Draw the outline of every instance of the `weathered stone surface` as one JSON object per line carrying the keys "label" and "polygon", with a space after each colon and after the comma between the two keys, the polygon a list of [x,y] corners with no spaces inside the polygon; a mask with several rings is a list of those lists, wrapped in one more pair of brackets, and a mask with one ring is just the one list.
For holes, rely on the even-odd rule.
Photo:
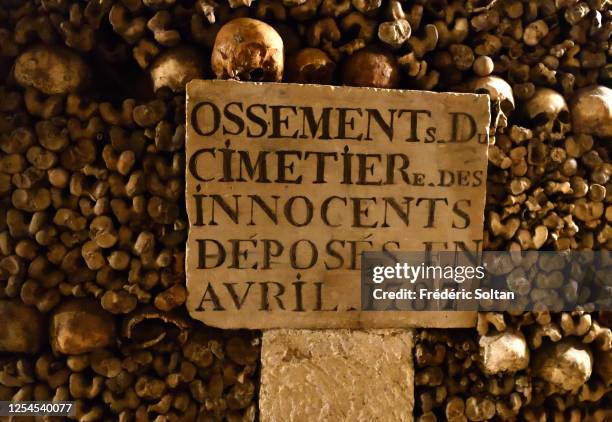
{"label": "weathered stone surface", "polygon": [[412,356],[413,332],[409,330],[294,330],[283,329],[265,331],[263,335],[262,352],[262,369],[260,393],[260,421],[265,422],[354,421],[412,421],[414,399],[413,394],[414,377]]}
{"label": "weathered stone surface", "polygon": [[51,320],[49,332],[51,340],[51,346],[55,352],[67,354],[79,354],[89,352],[99,348],[110,346],[114,343],[116,332],[115,322],[112,315],[104,310],[97,301],[89,299],[72,299],[65,302],[54,310]]}
{"label": "weathered stone surface", "polygon": [[186,258],[187,307],[192,317],[220,328],[385,328],[428,326],[468,327],[474,324],[476,313],[450,313],[432,318],[416,310],[423,309],[417,300],[384,304],[394,312],[369,309],[360,289],[362,252],[398,251],[455,250],[457,244],[474,251],[482,248],[490,100],[484,95],[331,86],[196,80],[187,85],[186,206],[190,224]]}
{"label": "weathered stone surface", "polygon": [[588,346],[572,338],[566,338],[556,343],[551,343],[538,349],[534,354],[532,367],[534,375],[547,381],[558,388],[569,391],[575,391],[581,386],[590,378],[593,367],[593,358]]}
{"label": "weathered stone surface", "polygon": [[479,343],[483,366],[486,372],[490,374],[495,374],[503,372],[515,372],[526,368],[529,364],[529,350],[523,334],[519,331],[509,330],[504,332],[481,337]]}
{"label": "weathered stone surface", "polygon": [[37,353],[41,347],[45,334],[45,326],[42,314],[35,308],[24,304],[18,301],[0,300],[0,321],[3,325],[0,331],[0,352],[19,353]]}
{"label": "weathered stone surface", "polygon": [[32,47],[19,56],[15,62],[14,73],[15,79],[21,86],[35,88],[47,95],[64,94],[77,91],[85,85],[89,77],[89,70],[82,58],[67,48],[44,46],[38,46]]}

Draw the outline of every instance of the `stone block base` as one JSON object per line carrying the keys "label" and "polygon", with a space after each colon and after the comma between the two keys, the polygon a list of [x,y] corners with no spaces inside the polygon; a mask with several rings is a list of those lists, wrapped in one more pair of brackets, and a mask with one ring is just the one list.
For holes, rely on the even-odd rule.
{"label": "stone block base", "polygon": [[260,421],[265,422],[383,421],[396,422],[413,421],[414,377],[412,356],[413,340],[413,331],[396,329],[386,330],[312,330],[278,329],[264,331],[262,347],[262,368],[260,394]]}

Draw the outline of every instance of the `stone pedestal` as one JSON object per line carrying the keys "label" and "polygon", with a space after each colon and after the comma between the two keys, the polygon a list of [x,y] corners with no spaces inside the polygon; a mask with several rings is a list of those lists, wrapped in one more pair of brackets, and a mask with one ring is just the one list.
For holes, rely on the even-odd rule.
{"label": "stone pedestal", "polygon": [[279,329],[264,331],[261,357],[262,367],[260,394],[260,420],[264,422],[379,421],[400,422],[413,420],[414,390],[414,376],[412,356],[413,340],[413,331],[396,329],[386,330],[311,330]]}

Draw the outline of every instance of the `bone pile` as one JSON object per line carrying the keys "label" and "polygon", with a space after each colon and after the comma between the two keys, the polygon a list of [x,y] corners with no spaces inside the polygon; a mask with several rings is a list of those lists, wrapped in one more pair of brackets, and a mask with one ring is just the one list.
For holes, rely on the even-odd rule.
{"label": "bone pile", "polygon": [[[612,245],[612,103],[610,51],[612,8],[609,0],[433,0],[80,0],[0,0],[0,324],[0,400],[77,400],[75,421],[256,421],[259,350],[258,333],[214,330],[188,318],[184,305],[186,298],[184,263],[187,222],[184,207],[185,84],[196,77],[489,93],[492,111],[485,231],[485,250],[610,250]],[[480,314],[477,331],[421,330],[417,333],[415,419],[422,421],[446,420],[611,421],[612,341],[610,313],[576,313]]]}

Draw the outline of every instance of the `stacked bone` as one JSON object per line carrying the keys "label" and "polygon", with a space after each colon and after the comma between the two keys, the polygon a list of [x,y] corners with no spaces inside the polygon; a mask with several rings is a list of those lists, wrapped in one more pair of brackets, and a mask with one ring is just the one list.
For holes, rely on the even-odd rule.
{"label": "stacked bone", "polygon": [[[0,2],[2,97],[0,101],[0,201],[0,321],[7,325],[0,334],[0,396],[2,400],[76,400],[75,419],[83,421],[103,420],[140,421],[216,420],[251,421],[256,417],[256,388],[259,341],[254,333],[218,332],[189,319],[183,307],[187,295],[184,283],[184,244],[187,224],[182,206],[184,187],[184,88],[187,81],[204,75],[205,58],[196,49],[183,45],[161,52],[151,67],[143,62],[149,55],[145,38],[132,48],[132,42],[141,37],[134,26],[122,26],[127,13],[147,13],[148,7],[138,2]],[[141,83],[149,73],[151,83]]]}
{"label": "stacked bone", "polygon": [[[0,334],[0,399],[78,399],[78,420],[190,420],[195,412],[204,420],[254,420],[258,345],[253,333],[220,333],[188,319],[185,314],[184,247],[187,225],[183,206],[184,86],[192,78],[212,77],[401,88],[486,92],[491,96],[493,115],[487,200],[485,240],[487,249],[611,249],[612,227],[610,138],[612,131],[609,49],[612,24],[608,0],[401,1],[393,0],[122,0],[0,0],[0,319],[7,327]],[[488,418],[540,420],[544,418],[604,420],[610,375],[609,318],[599,314],[482,315],[479,340],[473,331],[462,342],[447,333],[422,332],[417,393],[424,418],[484,420]],[[227,25],[234,18],[257,18]],[[247,30],[242,43],[233,35]]]}
{"label": "stacked bone", "polygon": [[152,308],[144,307],[124,317],[122,328],[93,298],[64,299],[52,312],[49,326],[50,348],[46,347],[47,324],[35,308],[12,301],[0,300],[0,316],[10,322],[0,337],[0,352],[12,352],[0,359],[0,397],[4,400],[76,401],[73,419],[83,421],[106,420],[133,421],[193,421],[200,415],[208,420],[254,421],[256,413],[255,397],[257,364],[259,357],[259,340],[248,333],[220,332],[190,325],[184,318]]}
{"label": "stacked bone", "polygon": [[[547,420],[562,421],[571,420],[606,421],[611,415],[605,397],[611,391],[612,377],[610,362],[612,355],[612,332],[598,323],[592,315],[579,311],[570,313],[566,312],[553,315],[547,312],[533,313],[511,316],[498,313],[483,313],[479,315],[477,332],[463,330],[457,333],[437,330],[424,330],[419,334],[415,352],[417,393],[416,402],[420,421],[448,420],[452,421],[515,420],[538,421]],[[608,315],[601,313],[602,321]]]}

